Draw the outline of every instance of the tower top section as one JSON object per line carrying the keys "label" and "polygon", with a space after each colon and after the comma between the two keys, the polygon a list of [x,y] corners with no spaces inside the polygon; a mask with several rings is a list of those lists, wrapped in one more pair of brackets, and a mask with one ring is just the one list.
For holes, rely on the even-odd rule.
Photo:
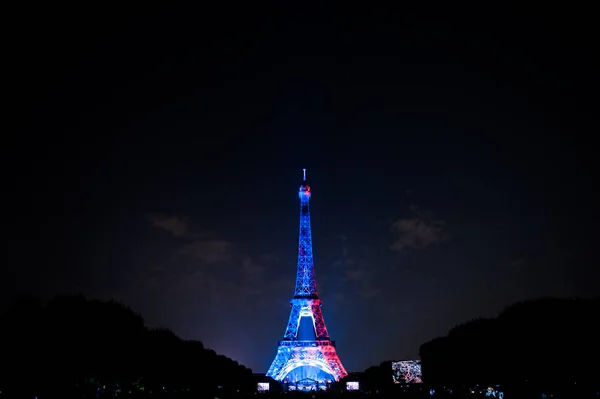
{"label": "tower top section", "polygon": [[303,169],[303,178],[302,185],[300,186],[298,194],[300,199],[302,203],[307,202],[310,198],[311,194],[311,190],[306,180],[306,169]]}

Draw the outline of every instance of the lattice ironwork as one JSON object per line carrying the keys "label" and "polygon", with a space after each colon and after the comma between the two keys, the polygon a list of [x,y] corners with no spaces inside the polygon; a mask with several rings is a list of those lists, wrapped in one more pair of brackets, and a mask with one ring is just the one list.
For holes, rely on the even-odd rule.
{"label": "lattice ironwork", "polygon": [[297,339],[301,317],[311,317],[313,322],[315,336],[317,340],[328,340],[329,336],[322,313],[321,306],[321,300],[317,298],[317,299],[293,298],[291,301],[291,308],[290,316],[284,336],[284,340],[293,340]]}
{"label": "lattice ironwork", "polygon": [[[337,354],[334,341],[330,340],[321,309],[322,303],[318,296],[314,271],[309,205],[311,194],[310,186],[306,183],[306,171],[304,168],[304,178],[298,193],[300,201],[300,225],[298,259],[296,281],[294,296],[290,303],[292,307],[283,340],[279,344],[277,354],[266,375],[282,382],[291,371],[301,367],[315,367],[337,380],[348,375]],[[302,317],[311,317],[316,340],[298,340],[298,331]]]}
{"label": "lattice ironwork", "polygon": [[296,283],[294,297],[298,298],[302,297],[311,298],[317,298],[318,296],[314,271],[312,247],[312,239],[310,218],[309,203],[311,195],[310,185],[309,187],[305,180],[299,189],[300,207],[300,218],[299,241],[297,272]]}

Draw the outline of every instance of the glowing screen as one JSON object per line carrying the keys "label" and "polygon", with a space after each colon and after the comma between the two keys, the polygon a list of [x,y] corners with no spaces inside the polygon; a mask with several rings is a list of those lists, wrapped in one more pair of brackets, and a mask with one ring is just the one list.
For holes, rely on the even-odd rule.
{"label": "glowing screen", "polygon": [[357,381],[350,381],[346,382],[346,389],[349,391],[354,391],[359,390],[359,382]]}
{"label": "glowing screen", "polygon": [[403,383],[408,384],[418,383],[422,383],[422,379],[421,366],[420,361],[416,360],[409,360],[405,361],[392,362],[393,381],[397,384]]}
{"label": "glowing screen", "polygon": [[267,382],[259,382],[257,385],[257,391],[260,392],[264,392],[269,391],[270,387],[270,384]]}

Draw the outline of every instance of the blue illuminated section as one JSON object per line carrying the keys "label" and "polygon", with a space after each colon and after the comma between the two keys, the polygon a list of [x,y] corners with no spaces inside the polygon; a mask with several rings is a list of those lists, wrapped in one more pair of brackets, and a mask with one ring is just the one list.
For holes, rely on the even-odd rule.
{"label": "blue illuminated section", "polygon": [[314,271],[310,214],[309,201],[311,197],[311,190],[306,181],[306,169],[304,169],[304,179],[302,184],[299,188],[298,194],[300,201],[300,222],[299,239],[298,256],[296,284],[294,298],[318,298]]}

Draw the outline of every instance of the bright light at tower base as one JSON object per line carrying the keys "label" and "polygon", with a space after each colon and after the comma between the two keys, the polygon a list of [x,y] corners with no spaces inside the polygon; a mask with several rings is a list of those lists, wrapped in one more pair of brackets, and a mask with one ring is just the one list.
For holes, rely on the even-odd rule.
{"label": "bright light at tower base", "polygon": [[295,385],[299,383],[302,385],[302,383],[310,385],[314,385],[316,383],[325,387],[326,386],[335,380],[334,376],[330,373],[326,372],[315,366],[301,366],[292,370],[284,377],[283,382]]}

